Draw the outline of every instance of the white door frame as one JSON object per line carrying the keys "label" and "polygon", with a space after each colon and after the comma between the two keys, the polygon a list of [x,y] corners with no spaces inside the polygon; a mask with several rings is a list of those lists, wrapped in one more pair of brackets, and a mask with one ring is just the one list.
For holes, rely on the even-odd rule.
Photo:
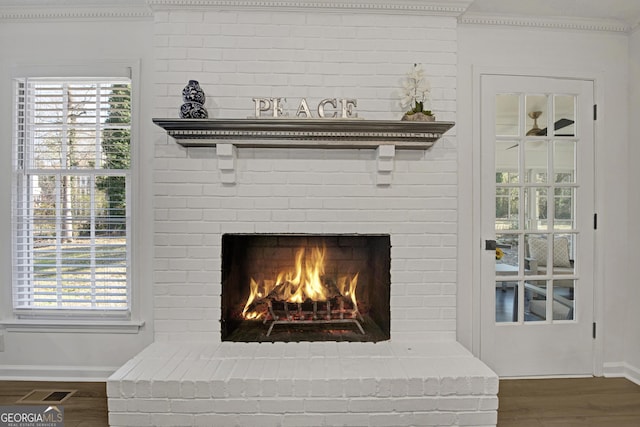
{"label": "white door frame", "polygon": [[[536,68],[481,66],[473,66],[472,96],[472,192],[473,196],[472,207],[472,235],[470,244],[472,245],[472,299],[471,303],[472,313],[472,353],[480,357],[481,317],[481,256],[484,251],[484,238],[481,234],[481,95],[481,76],[488,75],[521,76],[526,77],[545,77],[558,79],[587,80],[593,82],[595,104],[604,106],[604,95],[598,83],[604,81],[604,74],[599,71],[587,71],[583,69],[569,70],[564,69],[560,70],[547,67]],[[599,244],[601,237],[596,229],[594,236],[594,294],[593,321],[597,323],[598,332],[594,341],[593,354],[593,374],[600,377],[603,373],[603,336],[604,288],[603,267],[601,263],[604,258],[603,249],[605,245]],[[594,203],[595,212],[602,211],[599,200],[600,189],[599,170],[602,166],[597,162],[602,155],[599,141],[604,140],[604,112],[601,107],[597,119],[594,123],[594,154],[595,158],[594,183]]]}

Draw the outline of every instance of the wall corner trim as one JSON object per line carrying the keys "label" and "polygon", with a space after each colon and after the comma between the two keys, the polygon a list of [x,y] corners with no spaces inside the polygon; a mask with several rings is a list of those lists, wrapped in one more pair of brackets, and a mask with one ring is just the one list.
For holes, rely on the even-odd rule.
{"label": "wall corner trim", "polygon": [[636,384],[640,385],[640,368],[629,364],[625,362],[609,362],[604,364],[603,369],[603,375],[606,377],[622,377],[628,379]]}

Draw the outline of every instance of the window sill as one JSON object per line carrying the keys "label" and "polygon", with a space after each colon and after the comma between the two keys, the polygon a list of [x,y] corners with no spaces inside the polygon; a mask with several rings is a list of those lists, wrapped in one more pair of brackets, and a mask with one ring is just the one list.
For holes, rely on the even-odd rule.
{"label": "window sill", "polygon": [[0,328],[4,328],[8,332],[48,332],[71,333],[112,333],[135,334],[145,325],[145,321],[117,320],[100,321],[94,320],[70,319],[66,320],[54,319],[16,319],[0,321]]}

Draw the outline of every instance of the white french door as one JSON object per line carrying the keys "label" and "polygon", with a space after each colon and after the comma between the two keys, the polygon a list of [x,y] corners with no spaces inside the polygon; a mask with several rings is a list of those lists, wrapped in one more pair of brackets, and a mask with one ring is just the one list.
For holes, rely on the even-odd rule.
{"label": "white french door", "polygon": [[481,231],[484,240],[481,257],[481,359],[501,376],[582,375],[593,373],[593,335],[594,172],[593,81],[520,76],[482,75],[481,80]]}

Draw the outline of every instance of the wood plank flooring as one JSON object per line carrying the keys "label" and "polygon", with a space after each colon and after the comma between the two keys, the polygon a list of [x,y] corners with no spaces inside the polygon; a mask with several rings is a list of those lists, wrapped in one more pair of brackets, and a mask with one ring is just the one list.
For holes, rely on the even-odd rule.
{"label": "wood plank flooring", "polygon": [[[498,427],[636,427],[640,426],[640,386],[621,378],[582,378],[570,379],[500,380]],[[65,427],[101,427],[108,426],[106,383],[69,383],[0,381],[0,405],[11,405],[33,389],[78,389],[76,393],[63,403],[65,414]]]}
{"label": "wood plank flooring", "polygon": [[574,427],[640,427],[640,387],[632,382],[621,378],[597,378],[561,379],[500,380],[498,422],[498,427]]}
{"label": "wood plank flooring", "polygon": [[42,382],[20,381],[0,381],[0,405],[15,405],[18,400],[34,389],[45,389],[78,390],[61,405],[64,409],[64,427],[103,427],[108,426],[108,415],[106,391],[106,383],[102,382]]}

